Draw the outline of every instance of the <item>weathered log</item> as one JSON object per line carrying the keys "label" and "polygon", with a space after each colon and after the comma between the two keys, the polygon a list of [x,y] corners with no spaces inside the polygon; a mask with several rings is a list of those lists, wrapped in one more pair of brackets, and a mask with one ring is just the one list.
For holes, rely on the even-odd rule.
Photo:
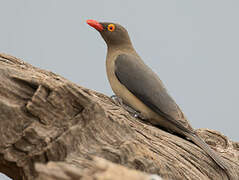
{"label": "weathered log", "polygon": [[[192,180],[207,179],[226,179],[224,172],[198,147],[189,141],[169,133],[133,117],[120,106],[118,106],[107,96],[79,86],[49,71],[42,70],[11,56],[0,54],[0,167],[0,171],[14,179],[25,179],[30,180],[43,177],[51,178],[51,171],[46,171],[47,167],[54,167],[55,172],[69,174],[69,168],[73,168],[72,172],[79,170],[77,178],[87,179],[96,166],[92,157],[100,157],[112,162],[130,168],[127,170],[116,165],[108,165],[116,168],[118,172],[122,172],[122,177],[126,177],[125,172],[130,176],[130,172],[137,173],[131,169],[135,169],[146,173],[139,172],[137,177],[149,178],[151,174],[157,174],[165,179],[188,179]],[[235,179],[239,179],[239,143],[233,142],[218,132],[206,129],[198,129],[198,134],[227,162],[234,174]],[[115,171],[111,169],[108,176],[113,179]],[[103,176],[95,176],[95,179],[102,179]],[[51,161],[56,161],[49,165],[43,165]],[[35,163],[42,163],[42,165],[37,164],[35,169]],[[57,161],[61,161],[60,166]]]}

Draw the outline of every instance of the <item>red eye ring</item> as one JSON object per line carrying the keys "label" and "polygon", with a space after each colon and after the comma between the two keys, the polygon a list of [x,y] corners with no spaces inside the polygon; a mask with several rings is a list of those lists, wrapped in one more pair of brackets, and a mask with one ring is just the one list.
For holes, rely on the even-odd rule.
{"label": "red eye ring", "polygon": [[107,28],[109,32],[110,30],[111,32],[115,30],[115,25],[113,24],[109,24]]}

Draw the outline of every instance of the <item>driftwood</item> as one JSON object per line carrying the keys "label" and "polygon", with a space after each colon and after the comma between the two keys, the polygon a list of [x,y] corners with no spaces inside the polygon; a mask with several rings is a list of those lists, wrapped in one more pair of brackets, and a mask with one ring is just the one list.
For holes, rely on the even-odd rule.
{"label": "driftwood", "polygon": [[[16,58],[0,53],[0,171],[14,179],[25,179],[29,180],[36,179],[92,179],[96,180],[107,179],[156,179],[160,179],[159,176],[165,179],[188,179],[192,180],[207,179],[226,179],[225,174],[201,149],[189,141],[169,133],[133,117],[120,106],[118,106],[107,96],[79,86],[54,73],[36,68]],[[218,132],[206,129],[198,129],[198,133],[229,165],[234,173],[235,179],[239,179],[239,143],[233,142]]]}

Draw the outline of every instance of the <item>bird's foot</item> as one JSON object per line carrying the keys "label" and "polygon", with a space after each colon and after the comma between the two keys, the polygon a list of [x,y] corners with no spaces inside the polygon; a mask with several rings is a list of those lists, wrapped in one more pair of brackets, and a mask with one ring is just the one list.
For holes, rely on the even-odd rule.
{"label": "bird's foot", "polygon": [[123,106],[123,100],[115,95],[113,95],[110,97],[117,106]]}
{"label": "bird's foot", "polygon": [[134,117],[137,118],[144,120],[146,119],[140,112],[134,109],[128,105],[125,104],[122,99],[116,96],[117,95],[112,95],[111,98],[114,102],[115,104],[122,107]]}

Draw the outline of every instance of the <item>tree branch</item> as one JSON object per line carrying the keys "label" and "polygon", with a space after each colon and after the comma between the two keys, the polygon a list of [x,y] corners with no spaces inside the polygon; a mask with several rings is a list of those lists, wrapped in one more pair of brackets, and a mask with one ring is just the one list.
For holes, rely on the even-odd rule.
{"label": "tree branch", "polygon": [[[133,117],[120,106],[118,106],[107,96],[79,86],[54,73],[42,70],[11,56],[0,54],[0,167],[0,171],[15,179],[26,179],[31,180],[37,178],[48,177],[52,180],[52,174],[66,176],[73,180],[76,172],[76,177],[101,179],[109,175],[110,179],[117,179],[117,173],[122,174],[122,178],[127,177],[147,179],[153,174],[157,174],[165,179],[188,179],[192,180],[205,179],[225,179],[225,175],[217,165],[202,150],[192,143],[175,135],[169,133]],[[239,143],[231,141],[220,133],[212,130],[200,129],[198,133],[213,149],[219,153],[230,166],[234,173],[235,179],[239,179]],[[99,173],[101,161],[106,169]],[[101,157],[101,160],[97,159],[91,157]],[[35,168],[34,163],[38,163]],[[65,179],[60,177],[58,179]]]}

